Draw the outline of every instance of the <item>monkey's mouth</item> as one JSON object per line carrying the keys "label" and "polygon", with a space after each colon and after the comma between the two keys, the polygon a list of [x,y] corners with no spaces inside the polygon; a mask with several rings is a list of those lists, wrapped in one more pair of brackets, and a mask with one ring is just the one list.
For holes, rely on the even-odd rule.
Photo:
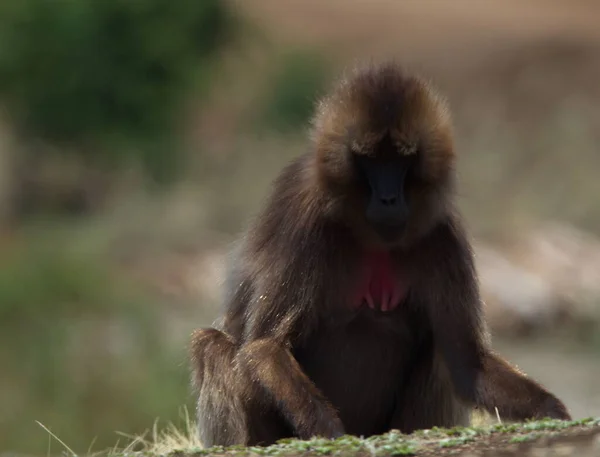
{"label": "monkey's mouth", "polygon": [[381,240],[387,243],[396,241],[401,237],[407,224],[397,221],[399,222],[391,222],[372,224],[372,227],[374,231]]}

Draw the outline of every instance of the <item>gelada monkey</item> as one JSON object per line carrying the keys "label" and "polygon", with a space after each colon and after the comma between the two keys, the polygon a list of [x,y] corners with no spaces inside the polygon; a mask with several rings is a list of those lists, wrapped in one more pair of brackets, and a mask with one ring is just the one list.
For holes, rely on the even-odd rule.
{"label": "gelada monkey", "polygon": [[444,101],[429,84],[392,62],[358,68],[346,76],[318,106],[313,125],[310,150],[287,166],[276,180],[267,201],[238,246],[227,279],[225,311],[214,328],[198,330],[192,336],[191,354],[198,412],[199,437],[205,445],[266,445],[285,437],[337,437],[344,434],[368,436],[396,429],[409,433],[417,429],[468,425],[473,406],[514,421],[544,417],[567,419],[571,417],[562,402],[542,386],[515,369],[490,349],[471,246],[454,202],[455,158],[449,113]]}

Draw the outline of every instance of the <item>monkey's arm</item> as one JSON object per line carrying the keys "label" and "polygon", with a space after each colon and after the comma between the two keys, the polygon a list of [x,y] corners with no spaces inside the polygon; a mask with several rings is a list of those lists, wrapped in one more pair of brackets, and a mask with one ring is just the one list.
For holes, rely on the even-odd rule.
{"label": "monkey's arm", "polygon": [[437,346],[447,365],[457,394],[466,402],[480,406],[494,415],[496,407],[500,416],[509,420],[521,420],[547,417],[570,420],[570,415],[562,402],[536,382],[516,370],[507,362],[492,352],[488,345],[474,262],[470,247],[460,226],[448,225],[437,230],[430,255],[435,255],[434,269],[428,280],[436,286],[427,293],[428,312]]}
{"label": "monkey's arm", "polygon": [[278,252],[279,236],[275,234],[261,250],[250,255],[258,268],[253,277],[253,291],[245,310],[245,326],[243,340],[237,359],[253,381],[260,385],[280,407],[282,412],[301,438],[309,438],[313,436],[336,437],[344,434],[344,427],[336,412],[313,382],[304,372],[292,353],[294,346],[308,337],[317,319],[315,308],[319,301],[320,292],[323,288],[326,275],[321,273],[323,266],[322,258],[326,249],[316,236],[305,236],[300,240],[290,235],[282,244],[285,254]]}
{"label": "monkey's arm", "polygon": [[281,407],[283,413],[301,439],[307,439],[314,436],[320,436],[331,438],[342,436],[344,432],[344,427],[336,412],[317,388],[304,372],[287,347],[283,346],[281,341],[267,337],[245,344],[240,351],[238,359],[255,381],[263,387]]}
{"label": "monkey's arm", "polygon": [[239,351],[237,360],[254,382],[258,383],[275,401],[300,438],[305,439],[315,436],[332,438],[344,435],[344,427],[336,412],[316,386],[303,371],[301,367],[291,353],[292,329],[302,324],[302,320],[308,320],[309,316],[303,315],[300,309],[291,309],[281,314],[276,313],[275,306],[267,308],[267,304],[262,302],[262,310],[250,312],[250,316],[256,314],[256,320],[250,319],[249,335]]}

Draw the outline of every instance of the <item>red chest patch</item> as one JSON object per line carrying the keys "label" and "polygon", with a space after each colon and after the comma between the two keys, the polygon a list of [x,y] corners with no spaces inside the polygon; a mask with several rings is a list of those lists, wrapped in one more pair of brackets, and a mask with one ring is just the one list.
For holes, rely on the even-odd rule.
{"label": "red chest patch", "polygon": [[408,283],[407,279],[398,268],[393,265],[390,254],[384,251],[367,252],[362,263],[357,289],[353,297],[352,303],[354,307],[359,307],[365,304],[372,309],[378,309],[383,312],[392,311],[400,304],[407,294],[408,288]]}

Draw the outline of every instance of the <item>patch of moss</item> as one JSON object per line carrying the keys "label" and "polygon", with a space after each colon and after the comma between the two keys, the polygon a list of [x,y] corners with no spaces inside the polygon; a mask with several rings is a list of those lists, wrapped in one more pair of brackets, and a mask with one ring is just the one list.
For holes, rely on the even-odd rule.
{"label": "patch of moss", "polygon": [[[409,435],[393,430],[385,434],[364,438],[348,435],[332,440],[317,438],[308,440],[284,439],[271,446],[265,447],[245,447],[241,446],[223,447],[218,446],[206,449],[183,452],[179,451],[167,454],[172,457],[219,456],[235,457],[266,456],[333,456],[368,455],[378,457],[416,455],[424,451],[430,452],[434,449],[444,449],[476,442],[480,438],[496,434],[514,434],[509,443],[522,443],[538,439],[544,432],[557,433],[561,430],[578,427],[595,427],[600,425],[600,419],[588,418],[574,421],[543,420],[512,424],[500,424],[488,427],[456,427],[451,429],[435,428],[428,430],[421,430]],[[130,457],[140,457],[139,453]],[[117,457],[125,457],[122,453]]]}
{"label": "patch of moss", "polygon": [[514,444],[517,443],[524,443],[528,442],[533,441],[539,438],[542,435],[539,433],[528,433],[530,434],[521,435],[517,435],[512,437],[509,442]]}
{"label": "patch of moss", "polygon": [[507,433],[514,433],[536,431],[542,431],[561,430],[579,426],[591,426],[600,425],[600,418],[585,418],[585,419],[569,421],[563,421],[551,419],[544,419],[536,421],[529,421],[522,423],[499,424],[492,427],[491,432]]}

